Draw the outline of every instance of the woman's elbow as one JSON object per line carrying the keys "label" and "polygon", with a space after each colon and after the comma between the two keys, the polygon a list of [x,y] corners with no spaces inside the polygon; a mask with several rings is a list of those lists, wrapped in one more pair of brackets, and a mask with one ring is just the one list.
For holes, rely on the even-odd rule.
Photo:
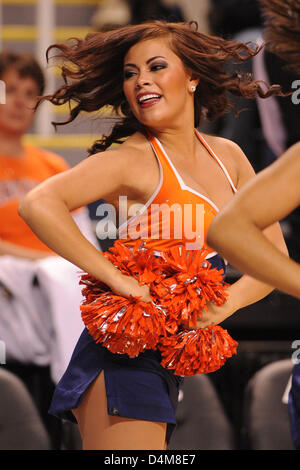
{"label": "woman's elbow", "polygon": [[207,241],[210,246],[214,248],[221,243],[224,238],[224,234],[228,227],[228,217],[224,214],[217,214],[217,215],[213,220],[210,225],[207,236]]}
{"label": "woman's elbow", "polygon": [[26,219],[26,215],[28,212],[29,201],[28,200],[28,194],[21,199],[18,205],[18,215],[25,220]]}
{"label": "woman's elbow", "polygon": [[36,191],[35,188],[34,188],[25,195],[20,201],[18,205],[18,214],[23,220],[27,222],[35,210],[37,202],[40,202],[42,198],[40,191]]}
{"label": "woman's elbow", "polygon": [[281,227],[280,222],[276,222],[274,226],[276,231],[275,239],[274,243],[280,251],[288,257],[290,257],[287,245],[285,239],[285,235],[284,237],[283,231]]}

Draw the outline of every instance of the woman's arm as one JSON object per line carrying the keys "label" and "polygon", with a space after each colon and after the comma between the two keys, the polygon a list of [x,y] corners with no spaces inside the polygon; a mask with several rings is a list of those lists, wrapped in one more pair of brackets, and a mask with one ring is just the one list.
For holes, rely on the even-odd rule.
{"label": "woman's arm", "polygon": [[[208,244],[215,249],[222,256],[238,268],[241,266],[233,263],[233,257],[247,259],[253,257],[253,253],[256,253],[256,259],[255,263],[262,263],[268,266],[267,257],[263,259],[257,253],[256,246],[248,232],[249,226],[245,227],[245,233],[240,234],[240,227],[244,220],[246,211],[244,206],[241,211],[236,212],[228,211],[229,207],[235,206],[235,201],[240,198],[240,193],[244,193],[244,188],[256,180],[255,173],[247,158],[238,146],[234,142],[229,142],[231,151],[235,158],[237,165],[238,180],[237,187],[238,191],[215,218],[210,227],[207,239]],[[254,278],[244,274],[240,279],[228,287],[227,291],[229,295],[227,301],[220,307],[211,305],[208,312],[203,312],[199,327],[204,327],[207,325],[220,323],[238,310],[254,303],[265,297],[274,290],[273,284],[264,278]],[[262,236],[273,249],[287,259],[288,252],[279,223],[274,219],[263,227],[264,231]],[[230,245],[230,256],[228,256],[229,250],[223,250],[225,242],[227,249]],[[260,199],[255,201],[254,208],[258,205]],[[225,231],[224,228],[224,212],[225,214]],[[229,239],[234,235],[234,239]],[[254,274],[249,272],[251,276]]]}
{"label": "woman's arm", "polygon": [[233,265],[242,272],[244,272],[285,292],[300,298],[300,265],[288,258],[286,250],[277,244],[273,243],[267,235],[273,224],[282,219],[295,209],[300,203],[300,142],[290,148],[273,164],[258,174],[255,178],[248,182],[217,216],[211,225],[208,235],[208,243],[212,246]]}
{"label": "woman's arm", "polygon": [[119,194],[127,191],[130,186],[134,186],[134,172],[132,168],[137,167],[136,155],[131,151],[118,149],[114,151],[113,150],[91,156],[72,168],[54,176],[41,183],[30,191],[21,201],[18,209],[19,215],[23,218],[33,231],[50,249],[91,275],[103,281],[117,293],[124,295],[141,295],[144,300],[150,300],[148,286],[141,287],[133,277],[125,276],[94,246],[85,238],[77,226],[70,213],[74,209],[87,205],[95,200],[104,199],[108,202],[117,200]]}

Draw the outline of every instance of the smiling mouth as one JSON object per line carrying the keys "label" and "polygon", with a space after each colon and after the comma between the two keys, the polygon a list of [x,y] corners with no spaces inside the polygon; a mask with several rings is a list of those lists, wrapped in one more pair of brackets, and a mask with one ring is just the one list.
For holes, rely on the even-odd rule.
{"label": "smiling mouth", "polygon": [[144,95],[137,99],[138,103],[142,108],[151,106],[156,104],[161,99],[161,95],[157,94],[146,94],[148,95]]}

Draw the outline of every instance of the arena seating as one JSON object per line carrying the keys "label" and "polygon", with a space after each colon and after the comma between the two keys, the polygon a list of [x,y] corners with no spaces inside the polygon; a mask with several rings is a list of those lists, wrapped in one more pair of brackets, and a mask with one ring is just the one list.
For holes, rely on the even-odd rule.
{"label": "arena seating", "polygon": [[0,401],[1,405],[0,410],[0,450],[50,450],[51,446],[49,437],[40,417],[37,409],[29,393],[23,383],[18,377],[0,367]]}

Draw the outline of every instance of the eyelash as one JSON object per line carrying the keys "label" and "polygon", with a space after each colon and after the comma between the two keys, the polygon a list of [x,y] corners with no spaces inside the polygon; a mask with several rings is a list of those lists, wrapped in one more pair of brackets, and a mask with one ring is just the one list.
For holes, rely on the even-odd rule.
{"label": "eyelash", "polygon": [[[153,64],[150,69],[150,71],[157,71],[163,69],[167,67],[167,65],[163,64]],[[135,73],[136,72],[130,71],[125,71],[124,74],[124,79],[126,80],[132,77]]]}

